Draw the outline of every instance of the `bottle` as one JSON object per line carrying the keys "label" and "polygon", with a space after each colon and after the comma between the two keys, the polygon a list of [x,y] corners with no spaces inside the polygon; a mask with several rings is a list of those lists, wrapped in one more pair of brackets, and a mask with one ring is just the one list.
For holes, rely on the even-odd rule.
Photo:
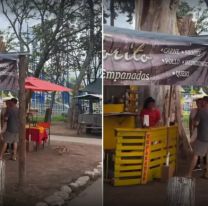
{"label": "bottle", "polygon": [[111,100],[111,104],[114,104],[115,102],[115,98],[112,94]]}

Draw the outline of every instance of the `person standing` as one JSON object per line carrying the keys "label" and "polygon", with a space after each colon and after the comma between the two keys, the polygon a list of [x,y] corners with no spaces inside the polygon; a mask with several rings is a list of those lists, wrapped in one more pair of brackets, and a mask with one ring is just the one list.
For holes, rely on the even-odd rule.
{"label": "person standing", "polygon": [[7,148],[7,145],[13,143],[13,151],[11,159],[14,160],[16,160],[17,148],[17,144],[19,140],[19,110],[17,107],[17,99],[13,98],[10,101],[11,103],[9,108],[8,108],[4,119],[5,125],[1,133],[1,134],[3,137],[3,146],[0,155],[0,159],[3,159],[3,156]]}
{"label": "person standing", "polygon": [[[191,162],[188,173],[188,177],[191,177],[192,175],[192,171],[197,163],[198,157],[204,157],[208,152],[208,96],[204,96],[206,97],[203,97],[203,104],[202,102],[203,107],[198,112],[194,121],[196,123],[194,123],[197,127],[197,137],[194,143],[193,144],[193,154]],[[208,178],[208,166],[206,163],[206,171],[204,175],[205,178]]]}
{"label": "person standing", "polygon": [[156,106],[155,100],[151,97],[149,97],[145,100],[143,108],[140,114],[141,123],[142,127],[144,127],[148,125],[146,125],[144,124],[144,120],[145,116],[148,116],[149,120],[149,124],[148,126],[151,127],[159,126],[159,123],[161,119],[161,114],[159,110]]}
{"label": "person standing", "polygon": [[[194,123],[195,117],[196,119],[197,114],[200,110],[201,109],[203,108],[203,98],[199,98],[195,100],[196,102],[196,108],[193,108],[190,113],[189,119],[189,123],[190,139],[190,143],[193,144],[197,137],[197,128],[195,124]],[[197,163],[194,169],[193,169],[194,171],[199,170],[201,170],[200,161],[200,157],[198,157]]]}

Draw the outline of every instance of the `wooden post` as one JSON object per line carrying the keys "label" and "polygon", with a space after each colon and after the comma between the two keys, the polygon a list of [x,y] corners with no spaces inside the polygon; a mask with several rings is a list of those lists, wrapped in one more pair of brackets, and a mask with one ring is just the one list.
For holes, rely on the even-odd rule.
{"label": "wooden post", "polygon": [[170,89],[169,99],[168,110],[168,126],[170,126],[171,114],[171,108],[172,100],[173,96],[172,98],[173,91],[173,87],[171,84]]}
{"label": "wooden post", "polygon": [[25,55],[21,55],[19,61],[19,124],[20,122],[19,127],[19,186],[21,187],[25,184],[26,178],[26,132],[25,128],[26,124],[26,97],[25,88],[26,68],[26,57]]}

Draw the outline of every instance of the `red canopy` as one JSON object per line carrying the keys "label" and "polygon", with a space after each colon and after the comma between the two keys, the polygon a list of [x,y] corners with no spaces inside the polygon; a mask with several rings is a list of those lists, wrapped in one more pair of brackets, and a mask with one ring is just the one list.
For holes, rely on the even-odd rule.
{"label": "red canopy", "polygon": [[25,88],[29,90],[38,91],[51,91],[64,92],[68,92],[72,91],[72,89],[61,86],[58,85],[47,81],[32,77],[27,77],[25,81]]}

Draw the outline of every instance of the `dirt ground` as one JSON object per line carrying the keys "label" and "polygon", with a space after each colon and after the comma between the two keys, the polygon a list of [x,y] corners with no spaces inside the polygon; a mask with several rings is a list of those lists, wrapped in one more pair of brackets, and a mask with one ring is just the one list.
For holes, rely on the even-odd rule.
{"label": "dirt ground", "polygon": [[[20,205],[22,206],[35,205],[35,203],[41,200],[45,197],[52,194],[64,184],[66,184],[70,182],[78,177],[83,174],[84,171],[94,168],[101,159],[102,154],[101,150],[101,146],[81,144],[75,143],[63,142],[51,141],[51,145],[44,148],[46,149],[41,148],[37,151],[32,151],[27,154],[27,183],[22,192],[17,188],[18,178],[18,161],[15,162],[10,160],[8,156],[5,156],[6,162],[6,189],[4,201],[4,206],[15,206]],[[68,148],[67,152],[61,155],[57,152],[56,148],[59,146],[64,146]],[[60,134],[64,133],[64,129],[59,128]],[[72,134],[75,131],[67,131]]]}
{"label": "dirt ground", "polygon": [[[139,205],[144,206],[142,205],[149,206],[167,206],[166,200],[167,188],[167,183],[163,183],[158,180],[156,180],[152,182],[145,185],[132,186],[126,187],[114,187],[108,183],[104,184],[104,206],[112,205],[127,206],[125,205],[137,206]],[[196,182],[196,206],[207,206],[208,204],[208,180],[206,179],[201,178],[203,171],[197,171],[193,173],[193,177],[195,178]],[[188,159],[183,159],[185,160],[181,160],[179,170],[177,176],[184,176],[187,169],[188,164],[186,163],[190,160]]]}
{"label": "dirt ground", "polygon": [[77,130],[75,129],[69,129],[69,124],[65,122],[54,122],[53,124],[52,122],[51,130],[51,134],[56,135],[68,136],[79,137],[89,137],[102,138],[101,132],[99,131],[93,131],[90,133],[86,134],[84,130],[83,131],[81,134],[77,134]]}

